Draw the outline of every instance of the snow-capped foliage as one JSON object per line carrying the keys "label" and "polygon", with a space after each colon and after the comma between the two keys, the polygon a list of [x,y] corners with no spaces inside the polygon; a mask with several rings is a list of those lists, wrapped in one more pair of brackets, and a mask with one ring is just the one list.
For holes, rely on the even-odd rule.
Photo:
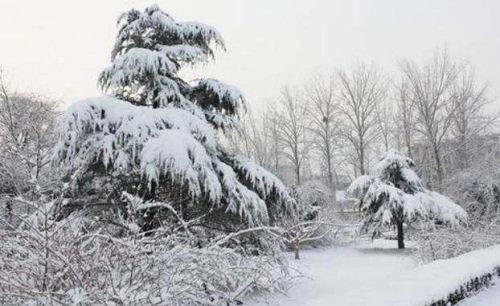
{"label": "snow-capped foliage", "polygon": [[218,31],[213,27],[197,22],[176,22],[171,16],[164,12],[156,5],[152,5],[141,12],[134,9],[124,13],[118,18],[119,31],[113,52],[113,58],[119,55],[123,52],[131,48],[144,46],[148,48],[175,45],[188,45],[198,49],[202,52],[210,55],[214,54],[209,44],[214,44],[224,48],[224,42],[222,37]]}
{"label": "snow-capped foliage", "polygon": [[242,157],[237,157],[232,160],[232,165],[237,172],[241,174],[241,178],[257,192],[261,198],[267,201],[274,201],[278,200],[280,206],[274,209],[280,209],[284,212],[291,211],[295,211],[295,201],[290,196],[286,187],[280,179],[265,169],[249,159]]}
{"label": "snow-capped foliage", "polygon": [[[243,101],[242,97],[238,90],[233,87],[214,80],[199,80],[193,88],[177,76],[177,72],[186,65],[193,65],[206,62],[214,57],[213,46],[225,47],[222,37],[216,29],[210,26],[195,22],[178,22],[161,10],[155,5],[147,8],[142,13],[136,10],[131,10],[123,14],[119,19],[119,31],[112,54],[112,65],[100,74],[99,83],[102,88],[109,91],[119,97],[138,105],[152,105],[156,107],[164,107],[172,103],[185,104],[199,103],[201,107],[208,110],[210,105],[218,111],[225,110],[229,115],[233,115],[237,109],[242,107]],[[206,115],[214,117],[215,113]]]}
{"label": "snow-capped foliage", "polygon": [[88,164],[97,160],[102,160],[103,164],[122,171],[128,171],[139,156],[145,143],[152,138],[159,136],[161,131],[167,129],[173,129],[192,134],[210,152],[215,152],[216,142],[213,130],[205,121],[181,109],[176,108],[154,109],[143,107],[139,107],[105,95],[105,97],[88,99],[72,104],[58,122],[58,142],[55,147],[56,159],[68,161],[77,168],[84,164]]}
{"label": "snow-capped foliage", "polygon": [[221,187],[217,176],[212,165],[212,159],[203,146],[189,133],[177,130],[170,129],[161,131],[159,136],[147,142],[141,152],[140,157],[141,163],[140,165],[141,171],[149,182],[160,183],[160,177],[167,174],[177,180],[185,182],[193,196],[197,198],[203,194],[207,195],[213,203],[219,202],[221,197]]}
{"label": "snow-capped foliage", "polygon": [[446,223],[455,224],[466,220],[466,214],[464,210],[447,197],[436,192],[430,191],[424,188],[420,179],[414,170],[414,162],[410,159],[393,150],[391,150],[383,155],[376,167],[375,174],[372,176],[365,175],[358,178],[352,183],[348,190],[351,195],[360,199],[361,209],[375,215],[375,218],[381,220],[384,224],[389,224],[393,223],[395,218],[401,218],[395,214],[402,213],[405,220],[409,221],[419,218],[434,218]]}
{"label": "snow-capped foliage", "polygon": [[393,149],[383,155],[376,167],[375,173],[370,176],[362,176],[355,180],[348,189],[348,193],[360,200],[360,209],[368,215],[364,226],[376,225],[377,226],[384,225],[401,224],[401,231],[403,222],[409,222],[419,219],[429,220],[434,219],[447,224],[455,225],[466,221],[467,215],[463,209],[444,195],[425,189],[420,179],[414,170],[415,165],[413,161]]}
{"label": "snow-capped foliage", "polygon": [[200,100],[199,104],[203,107],[204,103],[211,102],[207,104],[219,110],[226,109],[230,114],[234,114],[237,110],[244,109],[245,105],[243,95],[239,89],[229,84],[224,83],[220,81],[212,79],[200,79],[195,84],[194,91],[196,92],[203,93],[213,99],[213,101],[206,101],[210,99],[205,98]]}
{"label": "snow-capped foliage", "polygon": [[[101,73],[99,82],[102,87],[109,90],[115,97],[107,96],[74,103],[60,119],[58,127],[58,140],[54,153],[55,160],[69,164],[71,176],[77,180],[90,171],[102,168],[114,177],[135,177],[134,185],[148,200],[164,192],[172,194],[177,190],[188,190],[190,207],[203,204],[205,209],[215,208],[239,216],[251,226],[276,220],[281,214],[294,214],[295,204],[281,181],[264,169],[243,158],[227,154],[218,144],[215,128],[228,129],[234,127],[240,111],[245,109],[243,96],[236,87],[214,79],[199,79],[188,83],[176,75],[185,63],[194,64],[213,56],[212,44],[223,46],[222,38],[214,28],[197,23],[179,23],[154,5],[142,12],[131,10],[120,17],[120,28],[112,58],[112,65]],[[136,184],[138,179],[147,184],[148,192]]]}
{"label": "snow-capped foliage", "polygon": [[103,71],[99,79],[99,84],[103,89],[108,90],[116,96],[138,105],[151,105],[155,107],[164,107],[172,103],[196,113],[204,111],[208,120],[216,126],[224,128],[233,126],[232,117],[244,108],[244,100],[240,91],[235,87],[213,79],[198,79],[191,85],[177,76],[177,72],[187,64],[192,65],[205,62],[210,58],[214,57],[213,46],[221,46],[224,50],[224,42],[218,31],[212,27],[197,22],[178,22],[166,13],[160,10],[158,6],[154,5],[141,12],[132,10],[122,15],[119,19],[120,28],[112,55],[112,65]]}
{"label": "snow-capped foliage", "polygon": [[245,101],[241,92],[239,89],[233,86],[214,79],[202,79],[193,82],[193,88],[191,96],[203,110],[208,121],[216,127],[226,130],[227,129],[234,128],[236,124],[235,116],[239,115],[240,111],[245,110]]}
{"label": "snow-capped foliage", "polygon": [[364,195],[369,187],[372,183],[373,182],[373,178],[371,176],[367,175],[362,175],[355,179],[350,185],[347,190],[347,193],[352,196],[356,197],[360,197]]}
{"label": "snow-capped foliage", "polygon": [[[102,162],[104,166],[124,175],[135,169],[144,175],[148,182],[159,183],[162,176],[166,175],[182,184],[186,184],[194,198],[208,197],[213,204],[220,204],[220,199],[224,197],[228,205],[226,209],[243,217],[252,224],[265,222],[269,219],[265,201],[275,201],[281,211],[289,212],[294,209],[294,201],[289,196],[283,183],[272,174],[250,161],[243,158],[235,158],[229,163],[234,169],[217,158],[216,153],[216,142],[213,130],[207,122],[181,109],[171,107],[160,109],[154,109],[132,105],[111,97],[104,97],[81,101],[72,105],[60,119],[58,129],[58,142],[55,149],[56,159],[70,163],[75,170],[80,170],[96,162]],[[250,188],[241,183],[236,172],[241,173],[241,180],[250,182]]]}

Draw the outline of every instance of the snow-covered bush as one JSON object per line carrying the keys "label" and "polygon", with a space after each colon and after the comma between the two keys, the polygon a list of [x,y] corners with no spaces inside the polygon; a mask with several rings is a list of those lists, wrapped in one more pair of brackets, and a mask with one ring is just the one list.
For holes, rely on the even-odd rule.
{"label": "snow-covered bush", "polygon": [[366,175],[357,178],[348,189],[348,193],[357,198],[361,209],[366,215],[363,226],[363,230],[373,229],[374,233],[378,232],[383,225],[395,225],[397,229],[399,248],[404,248],[404,241],[403,224],[419,220],[434,220],[445,224],[456,225],[466,220],[467,214],[462,208],[444,195],[425,189],[419,177],[415,172],[415,164],[411,159],[394,150],[390,150],[383,155],[375,168],[374,174],[370,176]]}
{"label": "snow-covered bush", "polygon": [[427,227],[417,233],[418,246],[416,254],[417,258],[423,262],[429,262],[440,259],[452,258],[468,252],[485,248],[493,245],[500,244],[500,218],[489,222],[474,226],[451,228],[439,226]]}
{"label": "snow-covered bush", "polygon": [[[24,221],[21,227],[0,230],[0,304],[5,305],[235,305],[244,296],[255,290],[269,292],[284,291],[292,277],[288,270],[286,260],[278,253],[270,253],[259,256],[248,256],[234,248],[227,247],[230,241],[238,238],[238,233],[219,236],[203,246],[187,231],[176,230],[170,227],[160,228],[147,234],[137,232],[132,219],[122,220],[115,225],[103,224],[97,220],[85,216],[82,211],[73,213],[62,221],[55,221],[51,216],[55,201],[43,202],[30,202],[18,199],[35,209],[36,213]],[[125,227],[126,233],[119,236],[115,234],[118,230],[109,227]],[[192,225],[196,220],[182,221],[182,226]]]}
{"label": "snow-covered bush", "polygon": [[499,178],[498,166],[493,165],[487,169],[472,167],[460,173],[455,174],[453,178],[447,180],[447,190],[454,198],[461,199],[464,207],[468,214],[468,226],[465,228],[459,228],[452,230],[438,226],[428,228],[419,234],[419,246],[417,254],[420,259],[425,262],[434,260],[454,257],[471,251],[488,247],[500,243],[500,190],[498,186]]}
{"label": "snow-covered bush", "polygon": [[285,241],[290,249],[294,250],[296,259],[299,259],[299,248],[306,246],[317,246],[321,244],[326,244],[332,241],[331,233],[337,231],[337,218],[332,212],[333,196],[330,190],[323,184],[317,181],[308,181],[301,185],[290,187],[290,193],[297,201],[299,218],[295,218],[287,220],[283,220],[281,224],[284,230],[283,234]]}
{"label": "snow-covered bush", "polygon": [[308,181],[300,185],[290,187],[292,196],[294,197],[297,203],[300,216],[301,219],[305,221],[310,221],[316,219],[321,211],[332,205],[333,200],[333,196],[330,190],[322,183],[318,181]]}
{"label": "snow-covered bush", "polygon": [[[127,11],[119,19],[119,31],[112,54],[112,64],[101,73],[99,80],[100,87],[111,95],[82,101],[71,105],[59,121],[54,160],[68,168],[68,175],[73,181],[69,204],[74,207],[106,202],[120,210],[125,207],[121,197],[123,191],[140,196],[144,201],[159,200],[175,207],[185,217],[193,217],[203,214],[210,214],[217,227],[241,223],[250,226],[272,223],[284,215],[293,215],[296,208],[283,183],[271,173],[249,160],[229,154],[219,144],[218,137],[235,126],[239,113],[245,109],[244,99],[238,88],[213,79],[200,79],[189,82],[182,79],[178,74],[183,67],[204,63],[214,57],[214,47],[224,48],[224,43],[218,31],[212,27],[199,23],[177,21],[154,5],[141,12],[136,10]],[[150,207],[145,211],[142,229],[149,230],[161,225],[164,207]]]}

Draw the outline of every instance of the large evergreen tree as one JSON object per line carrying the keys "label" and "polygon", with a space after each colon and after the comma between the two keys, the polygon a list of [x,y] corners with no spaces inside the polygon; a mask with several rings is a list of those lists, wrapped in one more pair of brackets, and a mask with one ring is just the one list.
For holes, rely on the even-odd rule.
{"label": "large evergreen tree", "polygon": [[366,214],[363,226],[363,230],[373,229],[377,233],[382,225],[395,225],[397,230],[398,248],[404,248],[404,233],[403,224],[417,220],[435,220],[449,224],[456,224],[467,219],[466,212],[444,195],[425,189],[421,180],[415,172],[415,163],[409,158],[394,150],[390,150],[383,155],[376,167],[373,175],[364,175],[357,178],[348,189],[348,193],[356,197],[359,201],[361,210]]}
{"label": "large evergreen tree", "polygon": [[[218,136],[235,128],[239,113],[245,109],[245,100],[237,88],[213,79],[200,79],[190,82],[183,80],[178,73],[184,67],[207,62],[214,57],[214,47],[218,46],[224,49],[223,39],[217,30],[204,24],[192,22],[178,22],[154,5],[141,12],[133,9],[121,15],[119,19],[119,31],[112,54],[112,65],[102,72],[99,78],[100,87],[111,95],[78,102],[69,107],[59,124],[55,159],[68,166],[72,179],[72,203],[79,207],[99,202],[123,208],[123,191],[138,195],[146,202],[162,201],[176,208],[187,218],[207,214],[220,225],[230,223],[221,219],[228,218],[233,222],[254,225],[271,223],[284,214],[293,214],[296,206],[282,182],[269,172],[247,159],[228,154],[219,143]],[[141,223],[146,229],[161,225],[170,211],[159,205],[150,205]]]}

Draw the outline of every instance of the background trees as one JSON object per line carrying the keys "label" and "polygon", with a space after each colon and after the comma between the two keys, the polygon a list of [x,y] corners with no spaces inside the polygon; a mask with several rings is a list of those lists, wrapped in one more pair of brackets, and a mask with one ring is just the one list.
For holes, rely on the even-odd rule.
{"label": "background trees", "polygon": [[317,75],[306,84],[305,91],[305,98],[309,106],[307,109],[310,122],[309,130],[311,134],[311,138],[319,157],[320,168],[324,174],[327,184],[335,194],[337,182],[336,155],[340,144],[339,137],[339,125],[340,121],[339,116],[338,100],[336,96],[336,86],[334,76],[325,77],[320,75]]}
{"label": "background trees", "polygon": [[279,124],[278,135],[282,148],[282,153],[290,162],[293,167],[295,178],[295,183],[300,186],[303,174],[303,167],[308,155],[310,141],[307,136],[308,126],[307,108],[300,91],[286,87],[282,89],[279,101],[279,108],[274,110],[275,114],[277,115],[276,119]]}
{"label": "background trees", "polygon": [[33,188],[33,183],[41,177],[47,169],[54,140],[54,135],[53,131],[56,117],[56,103],[47,99],[31,94],[12,92],[0,73],[0,177],[2,192],[8,193],[12,195],[20,195],[26,193]]}
{"label": "background trees", "polygon": [[382,74],[376,66],[369,66],[365,64],[358,64],[349,71],[339,70],[337,74],[340,85],[339,99],[342,101],[339,104],[339,109],[343,117],[342,137],[345,138],[352,148],[356,156],[356,167],[359,174],[363,175],[368,172],[367,166],[368,152],[369,145],[378,137],[377,116],[377,111],[378,105],[384,100],[386,93],[385,85]]}
{"label": "background trees", "polygon": [[434,161],[435,180],[434,181],[438,187],[442,184],[444,178],[443,153],[443,145],[453,122],[453,116],[455,109],[453,102],[453,86],[458,76],[460,68],[456,63],[452,62],[446,51],[436,51],[432,59],[419,66],[418,64],[412,61],[402,61],[401,68],[404,78],[408,85],[409,98],[413,106],[416,114],[415,119],[415,131],[422,135],[429,147],[431,155]]}
{"label": "background trees", "polygon": [[485,113],[485,106],[489,103],[486,94],[487,86],[477,84],[472,67],[465,64],[453,85],[453,96],[451,108],[453,109],[451,132],[451,137],[456,141],[456,165],[461,171],[470,165],[474,149],[470,147],[474,145],[474,139],[484,135],[491,126],[495,119],[494,117]]}

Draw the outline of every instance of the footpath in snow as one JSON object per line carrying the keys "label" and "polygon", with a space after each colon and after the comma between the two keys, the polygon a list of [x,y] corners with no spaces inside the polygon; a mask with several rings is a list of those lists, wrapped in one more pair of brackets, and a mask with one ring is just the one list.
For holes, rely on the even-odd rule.
{"label": "footpath in snow", "polygon": [[[355,246],[326,249],[318,249],[303,251],[301,260],[294,262],[297,268],[310,278],[302,278],[298,284],[289,290],[288,296],[277,295],[252,301],[249,305],[322,306],[332,305],[339,306],[385,306],[389,305],[406,306],[421,306],[445,297],[474,276],[480,276],[491,271],[500,265],[500,246],[472,252],[452,259],[436,261],[426,265],[419,266],[411,256],[411,250],[396,250],[396,241],[377,240],[373,242],[362,242]],[[459,305],[472,306],[500,306],[500,290],[496,287],[492,287],[476,296],[468,299]],[[495,303],[491,303],[491,299],[495,299]]]}

